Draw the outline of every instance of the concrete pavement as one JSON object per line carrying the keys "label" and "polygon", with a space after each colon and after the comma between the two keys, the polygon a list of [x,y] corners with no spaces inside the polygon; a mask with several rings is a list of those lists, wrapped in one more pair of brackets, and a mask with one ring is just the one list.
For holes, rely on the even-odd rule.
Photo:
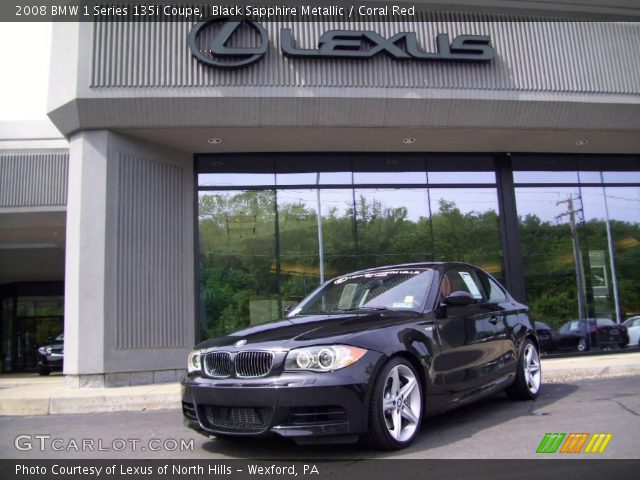
{"label": "concrete pavement", "polygon": [[[112,388],[91,388],[75,389],[67,387],[64,377],[60,374],[47,377],[40,377],[34,374],[0,375],[0,415],[40,415],[157,410],[180,408],[180,384],[174,383]],[[557,383],[569,381],[640,375],[640,352],[582,356],[584,357],[547,358],[542,359],[543,383]]]}

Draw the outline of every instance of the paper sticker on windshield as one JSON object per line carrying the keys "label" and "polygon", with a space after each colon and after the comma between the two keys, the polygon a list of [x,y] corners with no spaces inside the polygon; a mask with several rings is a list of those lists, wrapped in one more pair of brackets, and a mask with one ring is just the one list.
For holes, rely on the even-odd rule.
{"label": "paper sticker on windshield", "polygon": [[380,271],[364,273],[356,275],[347,276],[336,279],[333,283],[336,285],[338,285],[347,281],[350,280],[362,278],[373,278],[386,277],[390,275],[418,275],[425,272],[427,270],[388,270],[384,271]]}
{"label": "paper sticker on windshield", "polygon": [[475,299],[482,299],[482,295],[473,279],[469,273],[463,271],[458,273],[461,277],[465,283],[469,291]]}
{"label": "paper sticker on windshield", "polygon": [[413,308],[414,306],[413,302],[395,302],[392,304],[392,308]]}

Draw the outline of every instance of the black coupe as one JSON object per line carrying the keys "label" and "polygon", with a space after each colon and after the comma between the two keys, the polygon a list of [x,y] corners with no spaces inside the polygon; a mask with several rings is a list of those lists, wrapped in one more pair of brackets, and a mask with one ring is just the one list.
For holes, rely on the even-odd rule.
{"label": "black coupe", "polygon": [[541,382],[538,340],[526,306],[514,300],[495,279],[477,267],[460,263],[420,263],[374,268],[344,275],[329,281],[308,296],[282,320],[257,326],[203,342],[188,356],[188,372],[182,383],[182,405],[186,425],[203,434],[220,436],[279,435],[293,438],[299,443],[318,441],[354,441],[362,435],[375,447],[383,449],[401,449],[413,441],[425,415],[441,412],[502,390],[514,399],[533,400],[539,393]]}

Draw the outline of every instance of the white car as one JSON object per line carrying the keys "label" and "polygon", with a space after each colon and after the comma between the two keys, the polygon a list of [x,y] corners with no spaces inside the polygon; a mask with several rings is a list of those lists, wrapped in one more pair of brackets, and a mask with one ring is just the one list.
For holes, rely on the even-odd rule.
{"label": "white car", "polygon": [[628,328],[629,341],[628,346],[640,346],[640,316],[634,316],[624,321],[623,324]]}

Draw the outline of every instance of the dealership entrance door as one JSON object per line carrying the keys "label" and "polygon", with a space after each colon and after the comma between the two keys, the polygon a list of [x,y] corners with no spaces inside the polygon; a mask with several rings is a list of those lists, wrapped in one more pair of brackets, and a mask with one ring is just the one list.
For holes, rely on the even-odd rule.
{"label": "dealership entrance door", "polygon": [[34,282],[4,285],[1,289],[2,293],[2,308],[0,336],[1,340],[1,373],[26,372],[33,372],[37,370],[38,348],[51,343],[56,336],[63,332],[64,324],[64,308],[63,291],[64,287],[62,282]]}

